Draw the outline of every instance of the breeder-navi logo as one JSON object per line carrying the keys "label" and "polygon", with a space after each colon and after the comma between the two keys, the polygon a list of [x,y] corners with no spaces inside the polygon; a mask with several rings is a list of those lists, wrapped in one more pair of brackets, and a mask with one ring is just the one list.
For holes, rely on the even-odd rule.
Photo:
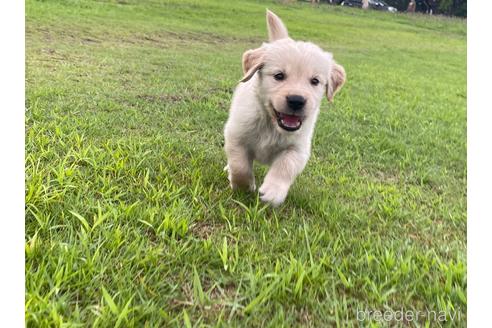
{"label": "breeder-navi logo", "polygon": [[423,311],[419,310],[406,310],[402,309],[396,310],[392,309],[378,310],[367,310],[369,309],[361,310],[357,309],[357,320],[362,321],[391,322],[437,322],[441,323],[451,321],[461,321],[461,312],[457,310],[451,311],[443,311],[427,310]]}

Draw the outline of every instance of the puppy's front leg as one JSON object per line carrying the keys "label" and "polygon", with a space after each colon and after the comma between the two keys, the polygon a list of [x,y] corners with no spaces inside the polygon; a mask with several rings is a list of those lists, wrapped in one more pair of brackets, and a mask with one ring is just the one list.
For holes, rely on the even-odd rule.
{"label": "puppy's front leg", "polygon": [[231,188],[234,190],[239,189],[248,189],[253,192],[256,189],[255,180],[252,168],[253,159],[245,148],[237,145],[234,146],[230,145],[226,141],[226,147],[225,147],[228,163],[226,167]]}
{"label": "puppy's front leg", "polygon": [[303,170],[308,159],[309,155],[293,150],[288,150],[281,153],[274,161],[266,176],[264,181],[259,190],[261,196],[260,197],[262,201],[270,203],[274,206],[280,205],[285,199],[290,187],[299,173]]}

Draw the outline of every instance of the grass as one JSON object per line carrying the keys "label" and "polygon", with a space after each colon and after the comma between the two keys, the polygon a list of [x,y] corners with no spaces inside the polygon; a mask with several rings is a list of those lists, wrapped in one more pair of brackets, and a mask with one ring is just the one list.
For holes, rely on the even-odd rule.
{"label": "grass", "polygon": [[[26,268],[26,325],[30,327],[221,326],[359,326],[357,310],[446,311],[447,322],[422,318],[394,325],[465,326],[466,310],[466,22],[458,19],[392,14],[323,5],[253,1],[183,0],[159,1],[26,1],[26,8]],[[267,39],[264,18],[266,6],[283,18],[294,38],[314,41],[331,52],[347,71],[348,82],[331,105],[324,100],[315,135],[311,160],[289,193],[286,203],[276,210],[263,205],[256,194],[230,192],[224,171],[223,130],[233,89],[241,74],[241,54]],[[257,179],[265,175],[265,167],[255,166]],[[373,318],[364,326],[386,326]]]}

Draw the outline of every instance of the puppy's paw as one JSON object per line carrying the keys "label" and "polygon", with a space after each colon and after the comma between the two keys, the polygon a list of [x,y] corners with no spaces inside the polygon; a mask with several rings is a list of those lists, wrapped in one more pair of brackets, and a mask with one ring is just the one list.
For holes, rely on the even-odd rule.
{"label": "puppy's paw", "polygon": [[259,190],[260,195],[260,199],[264,202],[269,203],[275,207],[276,207],[283,203],[286,197],[288,192],[289,186],[282,183],[268,182],[265,181],[262,185]]}
{"label": "puppy's paw", "polygon": [[254,192],[256,189],[256,185],[254,181],[250,181],[249,183],[245,184],[241,184],[235,183],[230,180],[229,179],[231,189],[236,190],[240,189],[243,190],[247,190],[251,192]]}
{"label": "puppy's paw", "polygon": [[253,175],[246,174],[240,175],[233,175],[230,170],[228,165],[223,170],[228,172],[228,179],[230,183],[230,186],[232,190],[239,190],[237,189],[248,190],[254,192],[256,189],[255,179]]}
{"label": "puppy's paw", "polygon": [[240,184],[230,181],[230,186],[232,190],[247,190],[251,192],[254,192],[256,189],[256,185],[254,181],[252,181],[246,184]]}

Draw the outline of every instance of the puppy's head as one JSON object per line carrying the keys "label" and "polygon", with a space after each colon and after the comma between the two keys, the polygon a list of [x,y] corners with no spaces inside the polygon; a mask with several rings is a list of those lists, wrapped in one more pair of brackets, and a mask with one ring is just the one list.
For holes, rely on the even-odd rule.
{"label": "puppy's head", "polygon": [[286,28],[278,16],[267,10],[267,22],[269,37],[269,43],[264,43],[260,48],[246,51],[243,55],[243,66],[244,76],[241,82],[247,82],[257,73],[259,82],[258,94],[270,116],[280,131],[295,131],[300,129],[304,121],[311,117],[316,118],[320,103],[324,93],[330,102],[345,82],[345,70],[334,61],[331,53],[325,52],[313,43],[296,41],[290,39]]}

